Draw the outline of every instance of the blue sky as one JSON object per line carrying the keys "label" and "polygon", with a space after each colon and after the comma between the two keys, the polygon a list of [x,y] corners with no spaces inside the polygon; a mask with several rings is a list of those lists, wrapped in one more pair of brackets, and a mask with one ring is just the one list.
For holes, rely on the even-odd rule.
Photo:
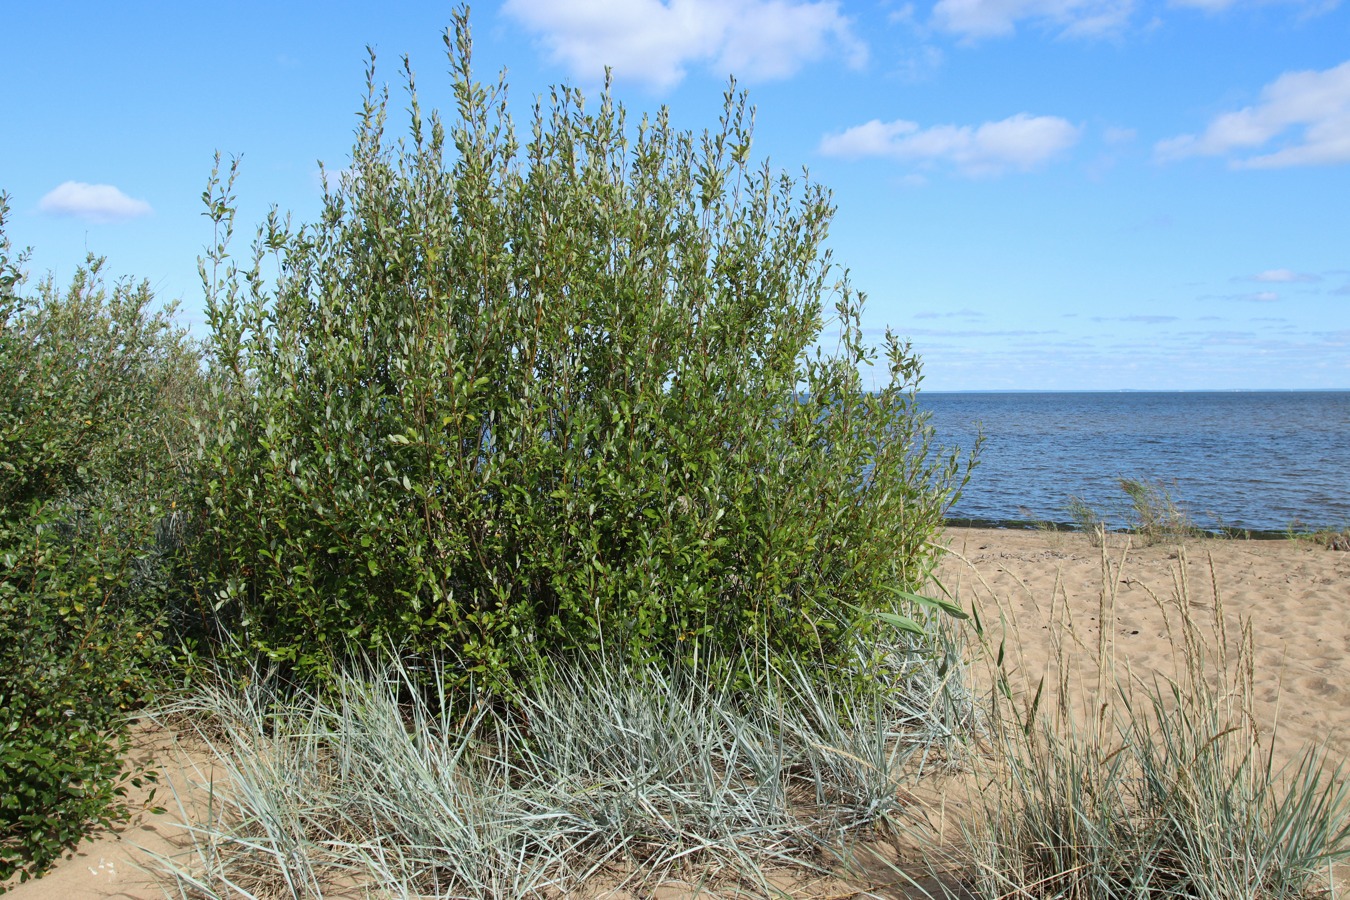
{"label": "blue sky", "polygon": [[[570,82],[595,95],[606,62],[614,67],[616,95],[635,113],[668,104],[675,123],[695,129],[714,123],[728,75],[734,72],[758,111],[753,154],[831,187],[838,210],[829,244],[870,300],[864,326],[909,335],[925,360],[926,390],[1350,388],[1350,12],[1337,0],[942,0],[867,3],[784,0],[508,0],[473,7],[476,68],[485,81],[506,67],[518,124],[549,85]],[[65,280],[87,251],[107,256],[112,273],[148,278],[161,299],[181,298],[185,319],[200,328],[202,300],[195,262],[211,234],[199,200],[216,151],[242,157],[240,236],[245,239],[273,202],[304,221],[318,212],[318,164],[344,166],[363,89],[366,44],[400,108],[400,56],[410,55],[423,105],[453,109],[441,35],[451,19],[450,3],[51,3],[7,4],[0,80],[8,86],[0,153],[0,186],[11,198],[10,238],[34,249],[29,273]]]}

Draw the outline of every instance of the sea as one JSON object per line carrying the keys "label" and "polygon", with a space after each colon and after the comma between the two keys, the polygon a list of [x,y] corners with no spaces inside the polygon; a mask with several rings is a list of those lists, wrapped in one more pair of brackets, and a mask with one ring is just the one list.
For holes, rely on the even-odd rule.
{"label": "sea", "polygon": [[1270,534],[1350,526],[1350,391],[1116,392],[919,392],[919,406],[930,413],[939,444],[970,448],[980,432],[985,436],[979,462],[963,495],[949,512],[949,521],[1000,525],[1073,524],[1068,505],[1075,496],[1097,510],[1111,527],[1125,527],[1130,521],[1130,500],[1119,485],[1122,478],[1145,481],[1164,490],[1199,528]]}

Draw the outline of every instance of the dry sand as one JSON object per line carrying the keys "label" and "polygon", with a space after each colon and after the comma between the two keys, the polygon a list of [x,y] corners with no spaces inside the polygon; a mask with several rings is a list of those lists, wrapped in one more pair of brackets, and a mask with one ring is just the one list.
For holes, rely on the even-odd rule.
{"label": "dry sand", "polygon": [[[1109,625],[1119,668],[1144,678],[1175,673],[1175,661],[1163,610],[1171,608],[1183,576],[1194,619],[1212,632],[1216,608],[1221,612],[1232,648],[1239,641],[1243,622],[1250,622],[1253,635],[1257,713],[1265,727],[1278,722],[1279,747],[1290,755],[1308,742],[1324,742],[1341,759],[1350,754],[1350,553],[1330,550],[1305,540],[1190,540],[1183,545],[1137,546],[1137,539],[1111,534],[1105,548],[1115,592],[1114,615]],[[1000,607],[1017,623],[1016,639],[1026,682],[1032,684],[1054,667],[1054,638],[1063,631],[1051,626],[1067,614],[1091,653],[1100,635],[1097,619],[1103,583],[1103,552],[1078,534],[1028,530],[950,529],[946,539],[953,552],[942,563],[939,579],[969,607],[974,602],[991,618]]]}
{"label": "dry sand", "polygon": [[[1239,635],[1243,620],[1250,621],[1254,637],[1257,713],[1265,727],[1279,720],[1278,754],[1287,758],[1308,742],[1324,742],[1338,760],[1350,752],[1350,554],[1299,541],[1192,540],[1180,552],[1173,546],[1125,547],[1121,536],[1112,536],[1107,549],[1111,565],[1108,581],[1116,590],[1115,611],[1108,624],[1119,664],[1138,676],[1174,673],[1174,662],[1162,611],[1154,598],[1169,601],[1183,572],[1196,618],[1214,617],[1216,584],[1223,617],[1231,635]],[[942,583],[966,605],[977,604],[994,631],[1000,619],[1017,622],[1017,647],[1010,649],[1027,684],[1053,668],[1056,630],[1050,623],[1068,613],[1086,646],[1095,649],[1103,581],[1102,553],[1077,534],[1022,530],[950,529],[944,538],[954,552],[941,566]],[[137,844],[162,852],[171,848],[176,829],[173,812],[159,816],[142,813],[118,832],[87,841],[45,878],[15,887],[9,895],[17,900],[162,897],[162,893],[135,866]],[[183,784],[183,758],[174,751],[170,736],[149,726],[138,730],[138,754],[156,759],[170,779]]]}

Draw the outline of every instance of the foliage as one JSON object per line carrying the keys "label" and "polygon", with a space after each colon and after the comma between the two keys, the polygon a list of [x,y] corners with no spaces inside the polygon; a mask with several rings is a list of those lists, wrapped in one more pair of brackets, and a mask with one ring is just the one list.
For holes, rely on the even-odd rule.
{"label": "foliage", "polygon": [[[274,212],[259,231],[251,266],[230,258],[235,173],[214,173],[204,200],[218,231],[203,268],[212,331],[213,411],[202,433],[205,563],[215,615],[249,647],[312,674],[330,667],[333,649],[382,650],[395,641],[411,654],[451,649],[498,687],[536,667],[545,654],[624,646],[639,659],[690,658],[749,644],[800,660],[840,657],[847,633],[874,627],[871,610],[892,605],[885,588],[917,589],[934,561],[931,538],[959,483],[958,459],[929,452],[930,431],[912,403],[920,366],[908,346],[887,333],[884,385],[869,394],[858,369],[875,360],[860,323],[863,300],[822,250],[832,209],[824,189],[749,163],[752,117],[732,86],[718,128],[697,136],[673,129],[666,109],[632,127],[607,88],[594,112],[568,87],[538,104],[523,148],[506,111],[504,82],[488,88],[471,80],[468,20],[462,11],[446,38],[459,117],[447,127],[436,112],[423,115],[408,62],[409,135],[391,144],[385,136],[387,96],[374,88],[373,60],[350,167],[328,184],[319,220],[295,231]],[[833,295],[839,346],[824,353],[825,300]]]}
{"label": "foliage", "polygon": [[[229,897],[260,888],[296,896],[350,895],[377,886],[386,896],[496,898],[614,894],[646,896],[658,885],[734,885],[738,896],[787,895],[788,880],[832,866],[857,831],[907,817],[897,787],[922,773],[919,760],[950,737],[948,711],[970,716],[972,704],[955,667],[938,674],[944,634],[889,642],[868,693],[835,692],[802,669],[780,672],[752,699],[710,673],[736,666],[635,665],[590,653],[551,667],[543,684],[522,689],[517,716],[471,687],[455,701],[418,692],[419,674],[399,659],[342,668],[324,694],[299,693],[265,670],[203,682],[164,714],[194,724],[216,773],[209,817],[191,817],[184,801],[189,852],[152,864],[171,895],[200,898]],[[169,783],[179,795],[206,771]]]}
{"label": "foliage", "polygon": [[172,309],[152,314],[148,284],[104,284],[101,259],[89,258],[63,294],[46,278],[33,299],[20,296],[23,257],[12,256],[2,230],[8,207],[0,195],[0,462],[0,879],[39,874],[89,828],[121,817],[128,773],[122,773],[125,714],[143,695],[145,666],[159,642],[159,616],[169,584],[165,559],[172,543],[173,452],[181,452],[190,432],[182,408],[197,374],[197,355],[171,320]]}
{"label": "foliage", "polygon": [[1318,532],[1316,539],[1327,549],[1342,551],[1350,551],[1350,528],[1343,528],[1338,531],[1331,529]]}
{"label": "foliage", "polygon": [[1105,542],[1106,525],[1096,510],[1081,497],[1074,496],[1070,498],[1067,509],[1071,520],[1075,525],[1088,539],[1092,546],[1099,547]]}

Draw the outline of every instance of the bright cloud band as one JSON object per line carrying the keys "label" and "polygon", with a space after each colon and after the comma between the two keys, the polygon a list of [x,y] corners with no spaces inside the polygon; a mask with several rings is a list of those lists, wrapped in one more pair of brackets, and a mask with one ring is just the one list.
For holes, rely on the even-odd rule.
{"label": "bright cloud band", "polygon": [[967,175],[997,175],[1009,169],[1028,171],[1050,161],[1074,145],[1080,137],[1080,128],[1059,117],[1037,116],[1021,113],[999,121],[973,126],[939,125],[922,128],[917,123],[901,120],[886,122],[875,120],[823,138],[819,150],[826,155],[847,158],[880,157],[925,164],[950,163]]}
{"label": "bright cloud band", "polygon": [[[1196,156],[1233,156],[1231,164],[1236,168],[1276,168],[1304,165],[1324,165],[1350,162],[1350,60],[1328,70],[1287,72],[1262,89],[1259,103],[1216,117],[1201,135],[1183,135],[1159,142],[1155,148],[1157,157],[1164,162]],[[1284,138],[1283,146],[1271,147]],[[1240,154],[1257,150],[1253,156]],[[1270,146],[1270,152],[1258,152]]]}
{"label": "bright cloud band", "polygon": [[704,63],[720,78],[733,73],[753,82],[792,77],[804,64],[816,61],[833,52],[842,54],[851,66],[861,66],[867,59],[867,47],[854,33],[851,20],[840,13],[838,2],[790,0],[637,0],[623,3],[597,3],[586,0],[507,0],[502,11],[536,33],[552,57],[580,79],[598,77],[602,64],[611,66],[618,77],[637,79],[661,90],[672,88],[685,77],[689,64]]}
{"label": "bright cloud band", "polygon": [[146,201],[130,197],[113,185],[66,181],[42,197],[38,208],[45,213],[72,216],[98,222],[120,221],[150,214],[153,210]]}

